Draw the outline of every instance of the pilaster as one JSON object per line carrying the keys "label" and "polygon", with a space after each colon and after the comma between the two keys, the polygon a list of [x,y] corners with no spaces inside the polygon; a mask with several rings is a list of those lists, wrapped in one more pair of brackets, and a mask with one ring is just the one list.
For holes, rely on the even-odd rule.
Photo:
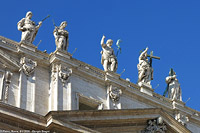
{"label": "pilaster", "polygon": [[24,57],[22,57],[20,62],[21,66],[20,70],[19,87],[19,91],[18,96],[19,94],[18,102],[17,106],[23,109],[25,109],[34,112],[35,110],[35,90],[36,76],[34,70],[35,72],[35,67],[37,66],[37,62],[36,62],[31,59]]}
{"label": "pilaster", "polygon": [[[70,110],[71,108],[71,94],[72,96],[71,88],[70,77],[72,73],[72,68],[64,64],[60,64],[58,60],[59,60],[59,58],[55,60],[54,59],[51,65],[51,80],[50,93],[50,97],[49,102],[50,106],[49,111],[56,110]],[[58,50],[53,54],[58,54]],[[66,52],[66,58],[68,57]],[[62,53],[64,54],[64,52]],[[53,56],[55,55],[51,55]]]}
{"label": "pilaster", "polygon": [[32,44],[28,44],[23,42],[20,42],[19,45],[24,48],[34,52],[36,52],[37,47],[36,46]]}
{"label": "pilaster", "polygon": [[120,98],[122,94],[122,90],[120,86],[117,83],[118,79],[119,81],[120,75],[112,72],[106,72],[105,77],[106,84],[107,90],[107,109],[119,109],[123,108],[121,106],[121,102]]}

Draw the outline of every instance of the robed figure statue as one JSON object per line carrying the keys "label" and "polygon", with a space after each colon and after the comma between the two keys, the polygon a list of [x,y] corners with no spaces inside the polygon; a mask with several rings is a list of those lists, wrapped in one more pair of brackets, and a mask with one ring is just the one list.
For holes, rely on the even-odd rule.
{"label": "robed figure statue", "polygon": [[20,31],[22,31],[21,40],[20,42],[23,43],[28,44],[32,44],[35,39],[36,36],[39,28],[41,27],[42,23],[42,22],[41,20],[37,26],[34,21],[31,20],[32,16],[32,12],[30,11],[26,13],[26,17],[21,19],[17,24],[19,32]]}

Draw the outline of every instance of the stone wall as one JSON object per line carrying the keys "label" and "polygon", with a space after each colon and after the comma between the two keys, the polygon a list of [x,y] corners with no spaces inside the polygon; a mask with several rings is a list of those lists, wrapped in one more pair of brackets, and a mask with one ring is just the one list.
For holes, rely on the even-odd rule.
{"label": "stone wall", "polygon": [[[79,110],[81,104],[98,110],[119,109],[135,109],[162,108],[167,113],[193,132],[200,131],[200,112],[194,110],[185,106],[185,103],[178,101],[173,101],[158,94],[154,93],[154,89],[135,84],[120,78],[120,75],[115,73],[106,73],[102,70],[85,63],[73,58],[70,53],[63,51],[56,50],[54,53],[48,54],[40,51],[35,47],[23,46],[18,43],[0,36],[0,39],[0,80],[1,102],[3,102],[41,115],[45,115],[50,111]],[[12,73],[11,82],[9,86],[8,97],[7,102],[4,98],[5,88],[5,75],[6,71],[10,71]],[[145,88],[148,92],[146,94]]]}

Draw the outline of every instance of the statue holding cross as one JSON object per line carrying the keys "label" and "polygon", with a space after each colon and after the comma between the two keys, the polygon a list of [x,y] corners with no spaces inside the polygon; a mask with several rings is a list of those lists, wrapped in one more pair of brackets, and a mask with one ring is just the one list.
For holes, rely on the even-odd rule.
{"label": "statue holding cross", "polygon": [[[139,62],[137,66],[138,70],[138,83],[141,82],[142,82],[146,83],[150,85],[151,80],[153,80],[153,75],[152,60],[153,58],[156,59],[160,59],[160,57],[154,56],[153,56],[153,52],[152,50],[150,55],[147,54],[148,48],[148,47],[140,54],[139,58]],[[150,59],[149,61],[147,57],[150,57]]]}

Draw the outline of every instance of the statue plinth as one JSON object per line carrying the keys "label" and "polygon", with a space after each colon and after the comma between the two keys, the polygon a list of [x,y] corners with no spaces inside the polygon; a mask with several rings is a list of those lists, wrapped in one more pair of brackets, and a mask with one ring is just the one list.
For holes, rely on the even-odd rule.
{"label": "statue plinth", "polygon": [[59,62],[60,62],[61,59],[63,62],[68,62],[70,59],[71,61],[72,55],[66,51],[61,50],[57,50],[55,51],[49,55],[49,57],[50,63]]}
{"label": "statue plinth", "polygon": [[110,71],[106,72],[105,73],[105,80],[107,81],[118,80],[120,77],[120,75],[114,72]]}
{"label": "statue plinth", "polygon": [[151,96],[153,96],[154,89],[151,88],[153,87],[149,84],[144,82],[139,82],[138,84],[140,87],[140,91]]}
{"label": "statue plinth", "polygon": [[175,109],[180,107],[184,107],[185,105],[185,103],[179,100],[175,99],[173,100],[172,101],[173,109]]}
{"label": "statue plinth", "polygon": [[35,52],[37,48],[36,46],[30,43],[26,43],[22,41],[19,43],[20,46],[29,50]]}
{"label": "statue plinth", "polygon": [[72,58],[72,55],[66,51],[57,49],[54,53],[55,54],[59,55],[65,58],[70,59]]}

